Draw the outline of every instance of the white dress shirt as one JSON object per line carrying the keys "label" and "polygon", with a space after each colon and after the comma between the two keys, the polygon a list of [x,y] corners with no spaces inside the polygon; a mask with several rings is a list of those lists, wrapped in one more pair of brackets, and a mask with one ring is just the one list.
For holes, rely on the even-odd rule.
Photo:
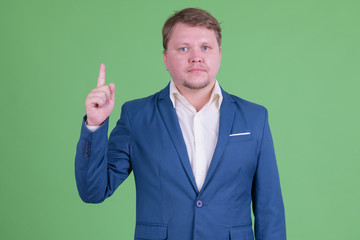
{"label": "white dress shirt", "polygon": [[[183,137],[185,142],[190,163],[197,186],[198,190],[200,191],[202,187],[217,143],[219,128],[220,108],[222,100],[222,95],[220,87],[217,81],[216,82],[211,95],[209,102],[205,104],[199,112],[180,94],[172,80],[170,86],[170,98],[176,111]],[[94,131],[100,127],[98,126],[90,126],[86,125],[90,131]]]}
{"label": "white dress shirt", "polygon": [[222,100],[222,95],[220,87],[217,81],[216,82],[210,98],[209,102],[204,105],[201,110],[197,112],[195,108],[180,94],[172,80],[170,86],[170,98],[176,111],[183,136],[185,142],[190,163],[195,179],[199,192],[202,187],[217,143],[218,138],[219,126],[220,108]]}

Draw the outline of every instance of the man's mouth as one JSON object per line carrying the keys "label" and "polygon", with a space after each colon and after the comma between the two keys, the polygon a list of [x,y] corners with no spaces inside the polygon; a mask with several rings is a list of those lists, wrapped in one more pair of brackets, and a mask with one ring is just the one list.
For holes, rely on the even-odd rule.
{"label": "man's mouth", "polygon": [[193,73],[198,73],[205,72],[205,69],[201,68],[192,68],[187,71]]}

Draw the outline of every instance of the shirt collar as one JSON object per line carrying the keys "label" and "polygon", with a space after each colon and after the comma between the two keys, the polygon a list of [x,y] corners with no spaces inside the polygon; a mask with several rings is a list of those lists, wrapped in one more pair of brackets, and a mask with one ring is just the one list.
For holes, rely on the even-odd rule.
{"label": "shirt collar", "polygon": [[[215,80],[215,85],[211,94],[211,95],[210,99],[208,103],[210,103],[214,101],[216,101],[216,106],[219,110],[223,99],[221,89],[217,80]],[[170,88],[169,90],[170,94],[170,98],[172,102],[174,109],[176,105],[176,101],[178,97],[181,97],[185,99],[180,93],[176,87],[172,79],[170,83]]]}

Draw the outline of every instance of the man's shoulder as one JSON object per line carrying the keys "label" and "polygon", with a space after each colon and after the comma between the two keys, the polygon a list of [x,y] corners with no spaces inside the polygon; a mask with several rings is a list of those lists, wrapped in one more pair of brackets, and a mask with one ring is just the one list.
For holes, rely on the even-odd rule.
{"label": "man's shoulder", "polygon": [[144,97],[127,101],[123,104],[129,106],[129,107],[144,106],[142,105],[147,104],[152,102],[157,98],[155,97],[159,94],[157,93],[159,92],[155,93],[151,95]]}
{"label": "man's shoulder", "polygon": [[235,95],[225,92],[226,95],[227,93],[229,97],[234,101],[238,108],[239,108],[243,111],[250,112],[254,112],[262,113],[267,110],[264,106],[254,102],[247,100],[244,99]]}
{"label": "man's shoulder", "polygon": [[236,107],[236,113],[237,119],[241,119],[241,120],[246,122],[248,127],[252,129],[255,133],[255,129],[260,129],[264,126],[264,122],[266,122],[267,116],[268,115],[267,110],[265,107],[259,104],[246,100],[235,95],[229,94],[228,93],[228,97],[235,103]]}

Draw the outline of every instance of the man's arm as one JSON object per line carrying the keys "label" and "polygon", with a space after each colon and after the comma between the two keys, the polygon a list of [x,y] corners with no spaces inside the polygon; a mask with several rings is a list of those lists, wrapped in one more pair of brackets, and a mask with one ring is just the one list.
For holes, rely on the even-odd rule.
{"label": "man's arm", "polygon": [[257,168],[254,179],[252,191],[253,209],[255,220],[255,235],[257,240],[286,240],[285,216],[283,201],[281,192],[279,176],[277,166],[272,138],[268,121],[268,114],[266,109],[265,111],[265,118],[262,141],[261,143]]}
{"label": "man's arm", "polygon": [[[108,120],[114,106],[115,94],[115,88],[114,84],[105,85],[105,65],[101,64],[98,78],[97,87],[92,90],[87,97],[85,102],[86,112],[87,113],[83,120],[80,137],[77,146],[77,150],[75,160],[75,176],[79,194],[83,201],[91,203],[98,203],[104,201],[104,199],[112,195],[115,190],[126,178],[132,170],[130,162],[129,151],[130,129],[129,123],[124,108],[119,120],[110,137],[110,141],[108,141]],[[98,130],[92,131],[85,125],[98,126]]]}
{"label": "man's arm", "polygon": [[75,162],[75,174],[78,191],[81,198],[84,202],[91,203],[100,203],[113,194],[116,189],[128,176],[132,170],[129,151],[130,151],[129,143],[130,139],[130,128],[126,113],[123,106],[121,117],[118,121],[108,140],[107,136],[108,130],[108,118],[96,131],[92,132],[85,126],[86,116],[84,118],[79,141],[78,140]]}

